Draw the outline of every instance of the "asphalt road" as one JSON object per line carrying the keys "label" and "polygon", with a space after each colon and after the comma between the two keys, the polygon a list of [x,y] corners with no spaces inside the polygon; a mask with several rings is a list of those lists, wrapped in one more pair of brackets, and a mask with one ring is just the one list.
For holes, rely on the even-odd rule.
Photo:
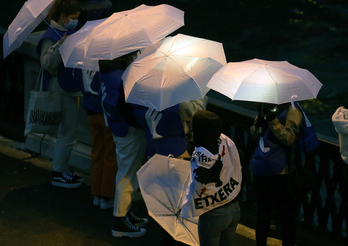
{"label": "asphalt road", "polygon": [[[140,194],[132,206],[136,214],[140,216],[145,216],[149,218],[149,223],[146,236],[139,238],[115,238],[111,236],[111,230],[113,223],[112,209],[102,210],[92,204],[93,198],[90,193],[89,176],[85,174],[85,183],[78,189],[68,189],[51,186],[51,171],[52,165],[50,161],[39,158],[31,158],[30,154],[12,147],[12,142],[0,136],[0,246],[39,246],[43,245],[62,246],[68,245],[81,246],[104,246],[115,245],[120,246],[161,245],[161,228],[152,218],[148,216],[146,206],[143,201]],[[253,230],[241,225],[238,231],[236,246],[256,245],[253,239],[255,235]],[[280,245],[279,241],[275,240],[271,245]]]}

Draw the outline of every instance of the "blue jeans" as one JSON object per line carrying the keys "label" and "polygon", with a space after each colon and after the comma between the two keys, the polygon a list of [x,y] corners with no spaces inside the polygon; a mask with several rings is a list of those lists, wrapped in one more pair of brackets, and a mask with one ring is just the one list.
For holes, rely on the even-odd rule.
{"label": "blue jeans", "polygon": [[205,213],[199,217],[198,226],[198,232],[199,236],[200,246],[229,246],[233,245],[235,237],[235,233],[240,219],[240,208],[238,202],[234,202],[234,203],[217,208]]}

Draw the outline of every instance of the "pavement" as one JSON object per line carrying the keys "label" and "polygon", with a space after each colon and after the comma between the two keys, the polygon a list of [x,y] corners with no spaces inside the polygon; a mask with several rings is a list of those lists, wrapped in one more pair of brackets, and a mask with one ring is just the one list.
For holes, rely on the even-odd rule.
{"label": "pavement", "polygon": [[[154,246],[161,245],[161,228],[152,218],[148,216],[146,206],[140,194],[132,206],[136,215],[149,218],[146,236],[139,238],[115,238],[111,236],[111,230],[113,223],[112,209],[103,210],[92,204],[93,197],[90,192],[90,178],[88,174],[79,173],[86,178],[81,188],[69,189],[51,186],[51,175],[52,165],[51,160],[33,156],[23,148],[24,144],[0,136],[0,246],[39,246],[43,245],[62,246],[68,245],[81,246],[105,246],[109,245],[126,246],[149,245]],[[244,246],[255,245],[255,233],[253,229],[240,224],[237,231],[236,246]],[[271,238],[268,245],[281,245],[281,241]]]}

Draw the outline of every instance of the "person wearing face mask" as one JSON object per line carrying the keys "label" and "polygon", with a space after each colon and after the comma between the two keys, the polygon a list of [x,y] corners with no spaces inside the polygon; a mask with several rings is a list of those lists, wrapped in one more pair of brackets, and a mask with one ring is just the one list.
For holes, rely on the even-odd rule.
{"label": "person wearing face mask", "polygon": [[78,19],[81,11],[80,5],[74,0],[55,0],[47,16],[50,26],[42,36],[38,44],[37,52],[39,52],[41,68],[39,76],[42,76],[43,90],[59,92],[61,96],[61,115],[54,153],[53,160],[53,164],[52,185],[67,188],[76,188],[81,186],[83,179],[69,170],[68,163],[72,151],[73,145],[78,141],[78,100],[81,95],[82,81],[82,75],[81,70],[77,69],[73,70],[69,68],[65,68],[59,51],[61,45],[69,35],[73,34],[78,23]]}

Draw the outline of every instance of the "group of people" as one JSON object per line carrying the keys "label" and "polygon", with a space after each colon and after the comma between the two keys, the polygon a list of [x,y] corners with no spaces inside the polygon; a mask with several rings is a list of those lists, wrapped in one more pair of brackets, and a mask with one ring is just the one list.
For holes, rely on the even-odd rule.
{"label": "group of people", "polygon": [[[75,31],[82,8],[75,0],[55,0],[47,17],[51,25],[43,35],[38,45],[38,50],[43,76],[43,90],[59,91],[61,98],[61,117],[53,159],[52,185],[67,188],[78,188],[84,180],[69,169],[68,164],[73,145],[78,141],[78,118],[79,98],[83,96],[83,106],[87,110],[92,141],[91,158],[91,191],[94,196],[93,203],[103,209],[112,208],[115,221],[112,230],[113,237],[139,237],[145,235],[148,219],[137,217],[132,211],[132,202],[139,188],[136,173],[146,160],[157,154],[190,160],[191,170],[189,183],[182,209],[182,217],[199,217],[198,228],[200,245],[233,245],[235,234],[240,218],[238,195],[241,189],[242,173],[238,150],[234,142],[222,133],[222,122],[219,116],[212,112],[206,110],[207,98],[180,103],[162,111],[126,103],[123,88],[122,74],[136,57],[136,51],[110,61],[103,60],[99,61],[100,72],[91,71],[65,68],[60,55],[59,48],[66,38]],[[295,245],[296,224],[295,207],[295,197],[289,192],[290,178],[295,169],[294,161],[300,150],[308,152],[317,147],[318,143],[304,113],[297,103],[278,105],[260,103],[256,105],[259,113],[249,132],[257,144],[252,163],[257,208],[256,245],[266,245],[270,227],[272,207],[274,203],[279,212],[283,233],[283,245]]]}

